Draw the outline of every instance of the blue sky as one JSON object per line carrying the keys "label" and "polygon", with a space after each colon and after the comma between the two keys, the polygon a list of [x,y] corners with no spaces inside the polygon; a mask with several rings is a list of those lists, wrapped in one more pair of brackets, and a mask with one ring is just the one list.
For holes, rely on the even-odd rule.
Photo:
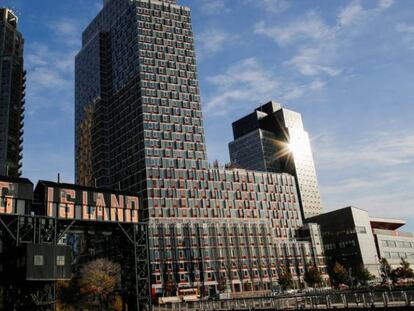
{"label": "blue sky", "polygon": [[[411,0],[366,0],[362,1],[294,0],[177,0],[181,4],[192,7],[209,161],[216,159],[223,163],[229,161],[227,143],[232,140],[231,122],[252,111],[259,104],[274,99],[288,108],[302,113],[305,126],[311,137],[324,208],[330,210],[353,205],[369,211],[372,215],[407,218],[407,230],[414,230],[414,4]],[[73,182],[73,57],[79,49],[81,31],[101,8],[101,1],[97,0],[0,0],[0,5],[13,7],[20,17],[20,28],[26,39],[25,54],[28,73],[23,174],[32,179],[56,179],[57,172],[61,173],[64,181]]]}

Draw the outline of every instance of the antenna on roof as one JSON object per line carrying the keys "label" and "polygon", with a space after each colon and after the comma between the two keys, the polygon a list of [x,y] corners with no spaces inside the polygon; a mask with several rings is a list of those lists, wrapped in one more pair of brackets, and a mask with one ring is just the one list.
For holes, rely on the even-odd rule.
{"label": "antenna on roof", "polygon": [[57,176],[57,183],[60,184],[60,173],[58,173]]}

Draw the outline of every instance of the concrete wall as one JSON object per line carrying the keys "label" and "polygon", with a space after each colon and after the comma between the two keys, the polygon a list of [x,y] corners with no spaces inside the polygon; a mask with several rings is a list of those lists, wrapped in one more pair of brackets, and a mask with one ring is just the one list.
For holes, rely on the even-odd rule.
{"label": "concrete wall", "polygon": [[367,212],[363,210],[355,208],[351,208],[356,232],[360,250],[362,259],[364,265],[370,272],[372,274],[378,277],[380,275],[379,268],[379,261],[375,244],[374,236],[371,229],[370,220],[369,216]]}
{"label": "concrete wall", "polygon": [[374,230],[375,237],[377,243],[378,251],[380,258],[386,258],[389,264],[394,268],[399,267],[402,257],[406,260],[412,265],[414,265],[414,237],[410,234],[398,233],[400,232],[389,230]]}

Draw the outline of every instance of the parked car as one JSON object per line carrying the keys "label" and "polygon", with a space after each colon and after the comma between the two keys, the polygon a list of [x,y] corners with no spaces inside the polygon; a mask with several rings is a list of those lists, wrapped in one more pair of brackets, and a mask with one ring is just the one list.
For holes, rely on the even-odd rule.
{"label": "parked car", "polygon": [[345,284],[339,284],[338,288],[340,289],[338,290],[348,290],[349,288],[349,286]]}

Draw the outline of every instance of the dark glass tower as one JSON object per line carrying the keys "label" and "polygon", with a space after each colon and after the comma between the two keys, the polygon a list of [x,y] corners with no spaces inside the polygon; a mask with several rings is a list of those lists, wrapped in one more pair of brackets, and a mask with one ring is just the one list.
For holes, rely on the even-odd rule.
{"label": "dark glass tower", "polygon": [[23,49],[24,41],[21,33],[17,30],[18,22],[18,18],[10,9],[4,8],[0,8],[0,175],[19,176],[21,175],[23,143],[24,95],[25,97],[25,72],[23,68]]}
{"label": "dark glass tower", "polygon": [[303,218],[319,215],[322,211],[322,207],[316,173],[308,133],[304,130],[301,114],[284,108],[276,102],[270,102],[258,108],[252,113],[233,123],[234,141],[229,144],[231,162],[237,167],[253,170],[293,174],[295,177]]}
{"label": "dark glass tower", "polygon": [[173,168],[184,169],[200,169],[207,168],[205,144],[196,67],[190,12],[188,8],[176,5],[173,0],[159,2],[112,0],[105,2],[104,8],[83,33],[83,46],[76,59],[76,180],[78,184],[100,186],[141,191],[153,186],[148,179],[151,168],[158,168],[162,176]]}

